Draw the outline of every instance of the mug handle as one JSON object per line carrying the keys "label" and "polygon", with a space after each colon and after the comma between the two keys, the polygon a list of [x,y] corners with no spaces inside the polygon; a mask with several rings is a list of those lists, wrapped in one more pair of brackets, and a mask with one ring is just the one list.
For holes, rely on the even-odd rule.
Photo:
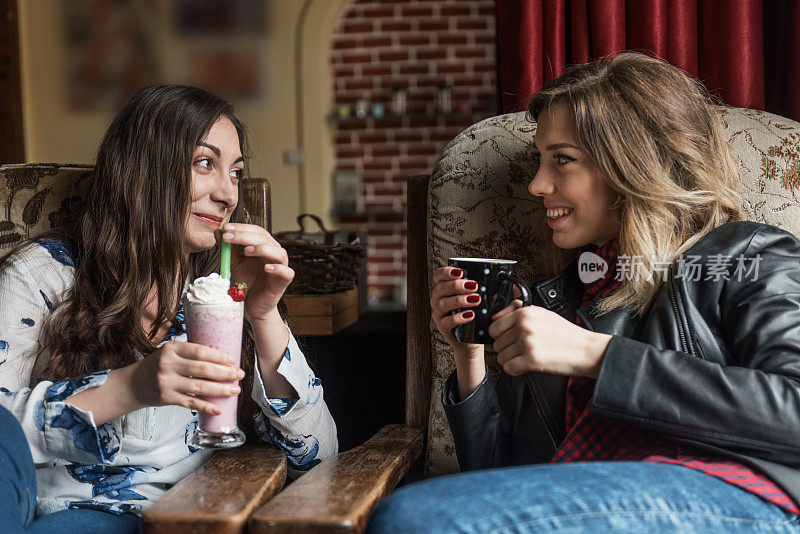
{"label": "mug handle", "polygon": [[529,306],[533,304],[532,295],[524,280],[513,272],[506,271],[502,271],[498,274],[498,278],[509,281],[520,289],[523,306]]}

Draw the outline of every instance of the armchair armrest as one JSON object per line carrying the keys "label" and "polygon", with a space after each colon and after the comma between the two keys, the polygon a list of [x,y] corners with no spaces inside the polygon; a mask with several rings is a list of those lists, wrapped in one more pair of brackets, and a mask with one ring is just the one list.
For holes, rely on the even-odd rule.
{"label": "armchair armrest", "polygon": [[381,499],[393,489],[422,451],[422,430],[402,425],[390,425],[384,427],[364,444],[324,461],[292,483],[282,492],[256,510],[250,518],[248,533],[351,532],[361,532],[365,527],[369,515]]}
{"label": "armchair armrest", "polygon": [[257,443],[219,452],[197,470],[178,483],[143,514],[144,531],[148,534],[215,533],[239,533],[243,531],[246,520],[256,507],[282,489],[286,478],[286,457],[280,450],[262,443]]}
{"label": "armchair armrest", "polygon": [[264,178],[246,178],[242,183],[242,199],[239,200],[243,203],[252,224],[261,226],[271,233],[271,190],[269,181]]}

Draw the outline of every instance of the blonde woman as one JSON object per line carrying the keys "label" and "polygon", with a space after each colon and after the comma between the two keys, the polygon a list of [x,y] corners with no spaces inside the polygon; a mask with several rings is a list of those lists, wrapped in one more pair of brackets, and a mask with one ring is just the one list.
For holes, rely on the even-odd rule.
{"label": "blonde woman", "polygon": [[[435,271],[431,302],[435,324],[453,348],[456,366],[442,394],[462,471],[471,471],[402,488],[380,506],[371,522],[371,531],[493,532],[604,531],[665,532],[749,531],[800,532],[800,308],[800,240],[773,226],[743,221],[738,194],[739,172],[724,137],[722,122],[701,84],[672,66],[640,54],[625,53],[611,59],[573,67],[534,96],[528,112],[539,125],[534,139],[542,161],[528,188],[531,194],[543,198],[555,277],[537,283],[533,294],[547,297],[526,308],[516,302],[496,315],[490,330],[503,372],[495,385],[487,377],[483,346],[458,343],[451,332],[455,326],[474,320],[474,311],[450,312],[479,305],[476,284],[452,266]],[[603,277],[593,280],[582,277],[578,267],[584,251],[597,255],[610,266]]]}

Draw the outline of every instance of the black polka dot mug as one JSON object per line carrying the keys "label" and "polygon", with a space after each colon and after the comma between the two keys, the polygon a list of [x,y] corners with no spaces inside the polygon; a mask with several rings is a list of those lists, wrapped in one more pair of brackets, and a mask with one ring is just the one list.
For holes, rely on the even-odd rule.
{"label": "black polka dot mug", "polygon": [[466,343],[481,344],[491,344],[493,340],[488,332],[492,316],[509,305],[514,298],[513,286],[517,286],[524,307],[532,304],[532,298],[530,290],[524,280],[513,272],[518,261],[501,259],[460,257],[454,257],[448,259],[448,265],[462,269],[464,273],[462,279],[475,281],[478,285],[476,292],[481,298],[480,303],[474,307],[457,310],[452,313],[459,313],[469,309],[474,310],[475,318],[467,324],[457,326],[454,330],[454,335],[457,341]]}

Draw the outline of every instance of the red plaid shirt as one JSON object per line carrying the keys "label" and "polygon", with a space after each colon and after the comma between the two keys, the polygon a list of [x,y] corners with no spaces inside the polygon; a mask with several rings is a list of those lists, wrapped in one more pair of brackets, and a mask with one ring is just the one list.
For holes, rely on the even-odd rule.
{"label": "red plaid shirt", "polygon": [[[672,442],[656,432],[638,428],[623,422],[596,419],[592,417],[590,408],[595,380],[585,377],[571,377],[568,382],[566,410],[566,436],[551,462],[600,461],[638,461],[675,464],[698,470],[737,486],[779,506],[790,513],[800,514],[800,510],[795,502],[772,481],[752,468],[723,457],[711,457],[704,455],[701,449]],[[610,294],[620,285],[620,281],[615,280],[618,243],[616,237],[601,246],[587,245],[581,251],[591,251],[605,259],[610,267],[603,278],[585,285],[586,292],[582,302],[582,306]],[[576,323],[583,326],[579,316]]]}

